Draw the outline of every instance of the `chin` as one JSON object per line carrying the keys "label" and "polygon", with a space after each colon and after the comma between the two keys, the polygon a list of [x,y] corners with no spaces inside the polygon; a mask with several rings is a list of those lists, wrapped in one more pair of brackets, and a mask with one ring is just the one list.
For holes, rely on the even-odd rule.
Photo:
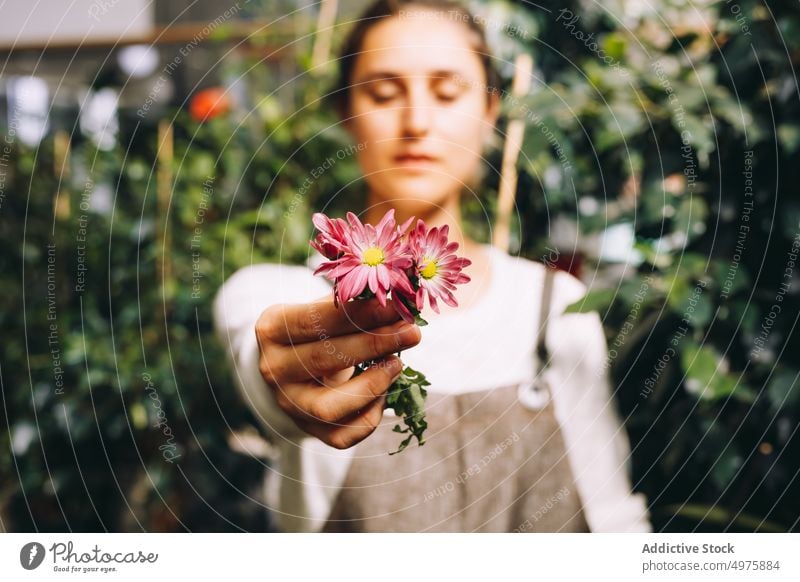
{"label": "chin", "polygon": [[430,188],[418,188],[408,187],[393,190],[390,200],[392,205],[399,210],[403,209],[403,214],[421,216],[444,207],[448,206],[450,194],[439,194]]}
{"label": "chin", "polygon": [[446,205],[451,197],[456,196],[459,191],[458,185],[449,180],[445,181],[429,175],[418,174],[416,175],[401,176],[391,181],[383,191],[388,192],[392,200],[399,200],[407,199],[409,204],[423,205],[428,209],[431,205],[439,207]]}

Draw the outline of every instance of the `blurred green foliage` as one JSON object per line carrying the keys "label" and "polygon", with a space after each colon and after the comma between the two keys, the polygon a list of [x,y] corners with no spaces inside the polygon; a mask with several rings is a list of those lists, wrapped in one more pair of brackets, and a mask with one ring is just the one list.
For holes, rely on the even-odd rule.
{"label": "blurred green foliage", "polygon": [[[547,10],[495,0],[473,3],[486,18],[514,22],[520,34],[491,34],[507,78],[517,51],[531,52],[541,84],[526,99],[504,101],[504,117],[529,116],[519,167],[517,249],[533,259],[546,256],[558,220],[573,224],[587,240],[612,224],[632,224],[640,263],[626,266],[611,286],[597,282],[574,310],[599,310],[607,328],[616,395],[632,439],[635,485],[649,497],[657,530],[795,530],[800,514],[797,375],[798,274],[794,270],[776,317],[770,318],[800,223],[800,201],[791,194],[799,181],[800,107],[793,69],[800,55],[800,16],[789,1],[721,3],[666,1],[653,8],[639,2],[615,0],[600,5],[569,3]],[[5,341],[0,346],[2,397],[0,473],[0,512],[4,528],[23,531],[174,530],[269,530],[268,515],[256,504],[266,459],[238,451],[236,441],[256,424],[232,387],[230,371],[211,326],[211,301],[222,282],[241,266],[266,261],[301,263],[307,255],[311,211],[335,213],[361,206],[364,193],[354,155],[335,156],[349,144],[331,109],[319,99],[331,81],[330,69],[309,72],[309,56],[300,54],[290,104],[265,89],[279,84],[264,64],[230,58],[227,74],[247,87],[237,110],[200,125],[180,109],[174,112],[174,155],[159,167],[157,122],[122,109],[119,146],[104,152],[75,132],[66,169],[51,135],[33,150],[12,139],[3,187],[0,273],[6,298],[0,316]],[[489,240],[499,175],[490,169],[482,190],[466,201],[467,226],[478,239]],[[309,181],[310,173],[332,155],[337,163]],[[752,174],[752,197],[745,197],[745,169]],[[498,169],[501,152],[494,150],[487,161]],[[770,333],[758,343],[765,321]]]}
{"label": "blurred green foliage", "polygon": [[[655,528],[671,530],[795,531],[800,517],[800,444],[796,434],[800,413],[797,387],[800,274],[795,255],[800,242],[800,207],[796,193],[800,99],[795,71],[800,55],[800,14],[790,2],[662,2],[652,6],[619,0],[583,11],[577,27],[594,34],[599,44],[614,60],[611,67],[567,30],[572,42],[553,42],[575,67],[555,63],[548,84],[552,93],[535,97],[530,109],[548,111],[545,123],[553,125],[575,153],[576,172],[558,188],[533,191],[534,204],[555,199],[548,211],[575,216],[585,234],[614,223],[632,223],[641,264],[624,269],[612,288],[596,284],[572,311],[599,310],[607,328],[611,369],[633,444],[634,482],[649,497]],[[556,164],[550,152],[534,148],[531,175],[543,175]],[[595,197],[599,205],[580,205],[581,196]]]}

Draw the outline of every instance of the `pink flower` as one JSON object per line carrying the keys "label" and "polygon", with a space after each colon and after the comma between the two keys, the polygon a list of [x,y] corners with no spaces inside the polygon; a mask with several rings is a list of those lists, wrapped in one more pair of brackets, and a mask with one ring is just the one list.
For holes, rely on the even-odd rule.
{"label": "pink flower", "polygon": [[409,294],[414,293],[406,272],[413,265],[402,237],[413,219],[409,220],[400,227],[395,223],[393,208],[387,212],[377,226],[365,225],[351,212],[346,213],[349,226],[342,220],[335,222],[322,215],[315,215],[314,224],[322,231],[313,244],[320,252],[330,259],[335,259],[319,267],[314,274],[320,274],[334,282],[334,298],[337,305],[359,296],[368,288],[378,299],[381,305],[386,305],[387,294],[395,289]]}
{"label": "pink flower", "polygon": [[[422,325],[428,324],[420,315],[426,296],[432,308],[438,313],[437,299],[454,307],[458,306],[452,293],[456,285],[469,282],[470,278],[460,271],[472,262],[454,255],[459,245],[448,241],[449,226],[428,229],[423,220],[418,221],[415,229],[408,231],[415,218],[410,218],[400,226],[396,225],[394,210],[389,210],[376,226],[362,224],[353,212],[347,212],[347,222],[341,219],[331,219],[322,214],[315,214],[312,221],[320,232],[310,244],[329,260],[313,272],[334,281],[334,304],[376,296],[382,306],[387,304],[387,296],[391,294],[393,306],[405,321]],[[400,452],[416,437],[420,446],[424,444],[426,386],[430,385],[424,375],[406,366],[388,390],[385,407],[394,409],[396,415],[403,418],[405,428],[396,425],[393,431],[408,434],[396,452]],[[374,361],[357,364],[358,370],[363,372],[373,365]]]}
{"label": "pink flower", "polygon": [[460,271],[471,264],[470,260],[458,257],[454,254],[459,245],[455,242],[448,243],[449,226],[435,227],[429,230],[423,221],[419,219],[415,229],[410,232],[408,244],[414,259],[414,274],[417,278],[417,289],[415,295],[416,306],[419,311],[423,309],[426,295],[433,311],[440,313],[436,299],[440,299],[452,307],[458,307],[453,293],[455,285],[469,282],[470,278]]}
{"label": "pink flower", "polygon": [[346,238],[347,224],[342,218],[331,219],[322,213],[315,213],[312,217],[312,221],[314,225],[320,232],[317,236],[314,241],[311,241],[311,246],[317,250],[328,259],[333,260],[340,258],[342,254],[346,252],[347,248],[347,242]]}

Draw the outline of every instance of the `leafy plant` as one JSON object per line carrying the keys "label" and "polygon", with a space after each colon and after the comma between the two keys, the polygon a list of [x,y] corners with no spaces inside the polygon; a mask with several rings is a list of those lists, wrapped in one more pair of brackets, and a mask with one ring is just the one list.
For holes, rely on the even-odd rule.
{"label": "leafy plant", "polygon": [[[480,3],[486,18],[508,18],[520,29],[512,35],[494,28],[507,79],[516,50],[530,50],[541,82],[526,99],[504,100],[504,119],[522,115],[528,124],[519,163],[515,252],[540,260],[555,245],[561,257],[597,270],[589,294],[574,310],[599,310],[607,330],[616,395],[632,439],[634,484],[647,495],[657,530],[797,530],[800,505],[797,427],[800,421],[797,315],[800,311],[796,259],[800,205],[793,193],[799,180],[800,104],[794,70],[800,53],[800,17],[793,3],[739,0],[735,14],[730,3],[664,1],[652,8],[642,2],[568,3],[552,9],[494,0]],[[288,97],[267,91],[282,84],[273,71],[246,58],[230,57],[222,78],[239,79],[242,101],[228,113],[198,124],[179,106],[160,120],[140,119],[132,108],[121,108],[118,144],[104,151],[54,117],[53,130],[36,149],[22,144],[9,125],[0,144],[0,266],[4,302],[0,320],[6,339],[0,346],[0,449],[0,526],[18,531],[185,530],[269,530],[256,496],[269,455],[245,448],[257,425],[237,395],[211,320],[211,301],[218,287],[239,267],[264,261],[305,262],[312,211],[339,214],[362,205],[364,193],[351,143],[320,94],[331,83],[330,71],[311,70],[307,53],[300,55]],[[501,151],[491,150],[484,188],[465,201],[468,230],[480,240],[489,240],[494,217]],[[618,224],[631,231],[636,251],[627,263],[609,263],[600,234]],[[251,42],[266,47],[272,34],[285,41],[286,30],[274,30]],[[396,406],[416,396],[412,389],[397,394]],[[163,149],[171,125],[173,153]],[[424,394],[423,377],[409,382]],[[336,162],[317,172],[329,156]]]}

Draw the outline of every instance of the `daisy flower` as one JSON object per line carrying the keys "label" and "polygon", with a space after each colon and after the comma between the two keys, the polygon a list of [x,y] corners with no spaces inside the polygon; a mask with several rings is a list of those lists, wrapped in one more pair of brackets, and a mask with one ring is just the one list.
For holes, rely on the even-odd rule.
{"label": "daisy flower", "polygon": [[344,303],[363,294],[367,289],[378,298],[381,305],[386,305],[387,294],[394,289],[410,294],[414,293],[406,272],[412,265],[403,237],[413,218],[398,228],[394,216],[394,209],[390,209],[376,226],[364,225],[353,212],[347,212],[347,223],[332,221],[323,215],[315,215],[315,223],[321,231],[314,247],[322,253],[342,252],[335,259],[319,267],[315,273],[334,281],[334,297],[336,301]]}
{"label": "daisy flower", "polygon": [[417,289],[414,297],[417,310],[423,310],[426,296],[431,307],[436,313],[440,313],[437,300],[441,300],[451,307],[458,307],[453,293],[455,285],[469,282],[471,278],[462,273],[462,269],[470,265],[471,261],[465,258],[456,257],[455,252],[459,246],[457,242],[448,242],[449,226],[435,227],[429,230],[423,221],[419,219],[415,229],[410,232],[408,244],[414,259],[414,273]]}

